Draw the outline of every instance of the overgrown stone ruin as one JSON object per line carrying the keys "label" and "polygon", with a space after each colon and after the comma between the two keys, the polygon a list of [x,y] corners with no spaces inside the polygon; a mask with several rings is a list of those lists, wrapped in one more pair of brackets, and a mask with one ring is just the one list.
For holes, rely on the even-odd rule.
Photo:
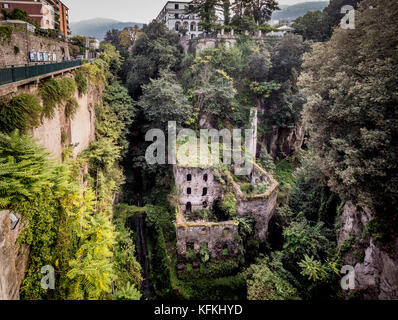
{"label": "overgrown stone ruin", "polygon": [[[236,177],[229,170],[212,167],[206,168],[174,166],[173,168],[178,199],[176,222],[177,254],[178,270],[182,272],[187,269],[187,265],[191,264],[193,269],[199,269],[202,262],[203,254],[208,252],[209,262],[224,261],[230,259],[237,259],[240,253],[239,249],[242,244],[237,217],[252,217],[254,221],[254,237],[261,242],[266,240],[268,229],[268,224],[274,213],[276,204],[278,183],[266,172],[255,163],[253,171],[249,177]],[[235,215],[231,216],[220,215],[219,209],[220,205],[226,199],[233,204]]]}

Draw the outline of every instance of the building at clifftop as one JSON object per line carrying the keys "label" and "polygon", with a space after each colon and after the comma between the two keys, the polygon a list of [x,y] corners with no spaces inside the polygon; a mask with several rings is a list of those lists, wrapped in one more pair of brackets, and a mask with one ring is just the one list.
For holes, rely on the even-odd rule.
{"label": "building at clifftop", "polygon": [[186,33],[191,39],[196,37],[203,32],[199,25],[200,19],[198,15],[194,14],[187,14],[186,11],[192,5],[192,1],[186,2],[172,1],[168,1],[163,8],[157,18],[157,20],[164,23],[169,30],[174,30],[180,32],[185,29],[188,32]]}
{"label": "building at clifftop", "polygon": [[27,12],[29,19],[37,23],[40,28],[45,29],[58,29],[64,37],[68,37],[70,33],[68,9],[60,0],[13,0],[9,1],[5,0],[0,0],[0,8],[10,12],[17,8]]}

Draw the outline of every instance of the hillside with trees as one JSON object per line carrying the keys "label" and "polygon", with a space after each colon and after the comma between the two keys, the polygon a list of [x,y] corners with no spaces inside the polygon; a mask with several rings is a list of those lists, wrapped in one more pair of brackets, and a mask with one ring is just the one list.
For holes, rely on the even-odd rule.
{"label": "hillside with trees", "polygon": [[[101,56],[74,73],[70,80],[51,79],[41,85],[40,95],[44,105],[34,95],[22,94],[0,104],[0,210],[17,210],[30,222],[20,240],[31,247],[29,268],[21,287],[22,299],[38,299],[191,300],[346,300],[398,299],[398,92],[398,2],[389,0],[331,1],[323,11],[308,12],[294,21],[295,32],[279,37],[254,37],[258,30],[271,30],[268,23],[279,4],[275,0],[240,1],[194,0],[195,5],[189,12],[199,14],[202,28],[211,36],[219,30],[216,11],[224,12],[224,28],[236,30],[234,46],[227,46],[222,41],[197,52],[183,49],[181,35],[155,20],[141,28],[109,29],[101,46]],[[146,141],[147,131],[155,128],[167,131],[168,121],[174,121],[178,129],[189,128],[199,135],[200,129],[247,129],[253,127],[253,119],[257,119],[257,144],[255,164],[277,182],[276,206],[268,227],[266,240],[256,237],[256,220],[249,216],[238,216],[233,186],[239,185],[243,197],[266,194],[268,186],[265,182],[254,187],[250,177],[233,177],[225,164],[216,169],[215,179],[226,189],[212,210],[200,210],[197,214],[215,224],[219,222],[212,212],[229,217],[237,231],[233,238],[239,243],[236,258],[228,259],[228,248],[221,248],[223,255],[217,262],[211,260],[208,247],[202,243],[186,250],[187,265],[183,272],[179,268],[177,241],[178,185],[172,165],[149,164],[144,157],[150,142]],[[29,130],[51,115],[59,102],[73,114],[72,92],[86,92],[88,84],[103,92],[103,97],[95,107],[95,141],[75,159],[66,145],[63,164],[54,163],[29,135]],[[37,271],[44,264],[57,266],[58,290],[49,292],[34,286],[41,276]],[[355,6],[355,29],[345,29],[340,26],[342,2]],[[352,266],[356,273],[355,289],[347,291],[341,287],[342,266]]]}

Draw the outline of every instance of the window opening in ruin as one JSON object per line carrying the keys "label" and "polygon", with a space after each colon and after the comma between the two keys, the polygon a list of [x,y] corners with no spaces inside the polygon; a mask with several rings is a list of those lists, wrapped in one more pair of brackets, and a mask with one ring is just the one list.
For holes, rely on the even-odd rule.
{"label": "window opening in ruin", "polygon": [[191,213],[192,211],[192,206],[191,202],[188,202],[186,206],[186,212]]}
{"label": "window opening in ruin", "polygon": [[187,181],[192,181],[192,176],[193,175],[189,174],[187,176]]}
{"label": "window opening in ruin", "polygon": [[192,194],[192,189],[190,188],[187,189],[187,194],[190,195]]}
{"label": "window opening in ruin", "polygon": [[186,244],[186,248],[187,252],[189,250],[194,250],[194,243],[190,242],[187,242]]}
{"label": "window opening in ruin", "polygon": [[207,188],[203,188],[203,192],[202,196],[206,196],[208,192],[208,189]]}
{"label": "window opening in ruin", "polygon": [[208,180],[208,174],[205,174],[203,178],[206,183]]}
{"label": "window opening in ruin", "polygon": [[204,209],[205,207],[205,210],[208,206],[208,205],[207,201],[204,201],[202,205]]}
{"label": "window opening in ruin", "polygon": [[226,242],[223,246],[223,255],[229,255],[228,245]]}

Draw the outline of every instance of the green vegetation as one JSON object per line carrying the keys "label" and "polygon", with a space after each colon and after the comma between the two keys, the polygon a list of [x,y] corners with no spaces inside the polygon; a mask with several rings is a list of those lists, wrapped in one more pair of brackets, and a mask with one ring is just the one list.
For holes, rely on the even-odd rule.
{"label": "green vegetation", "polygon": [[24,132],[32,128],[36,128],[40,125],[40,121],[43,111],[39,99],[34,96],[27,94],[20,94],[8,100],[4,100],[0,101],[0,131],[7,133],[11,133],[13,130],[18,129]]}
{"label": "green vegetation", "polygon": [[40,90],[40,95],[43,100],[43,116],[51,119],[54,118],[56,109],[58,103],[64,103],[66,107],[66,112],[65,110],[67,116],[72,116],[77,108],[77,103],[73,96],[77,88],[75,80],[73,78],[66,77],[59,79],[51,79],[45,82],[42,86]]}
{"label": "green vegetation", "polygon": [[[141,269],[136,259],[132,232],[126,228],[126,219],[117,219],[112,223],[114,196],[119,192],[124,181],[123,173],[117,163],[120,153],[117,143],[126,124],[108,104],[101,104],[100,113],[96,125],[98,141],[93,143],[88,150],[75,159],[69,158],[70,150],[65,150],[64,164],[58,164],[48,159],[48,154],[29,137],[13,129],[26,129],[39,125],[42,111],[38,99],[32,96],[23,94],[3,103],[0,108],[5,120],[9,119],[10,110],[15,114],[12,118],[19,119],[18,123],[7,122],[5,134],[0,133],[0,173],[1,179],[0,208],[19,212],[26,225],[18,240],[19,242],[30,246],[29,267],[20,289],[22,299],[140,299]],[[57,103],[64,102],[67,115],[72,116],[76,108],[73,97],[77,87],[73,78],[51,79],[43,85],[40,92],[45,104],[47,116],[51,116]],[[42,275],[36,271],[45,265],[52,265],[56,270],[56,291],[45,291],[39,285]],[[112,91],[108,91],[107,101],[119,101],[119,96],[112,97]],[[124,105],[115,103],[113,108],[122,114]],[[82,176],[82,168],[89,168],[89,174]],[[35,113],[28,117],[28,112]]]}
{"label": "green vegetation", "polygon": [[9,26],[0,26],[0,41],[2,42],[7,41],[9,45],[10,41],[11,43],[11,38],[13,30],[13,27]]}
{"label": "green vegetation", "polygon": [[2,13],[5,19],[8,20],[19,20],[27,22],[33,24],[32,20],[30,20],[28,15],[27,12],[18,8],[14,8],[11,12],[6,11],[8,10],[2,9]]}
{"label": "green vegetation", "polygon": [[[362,262],[370,237],[387,252],[397,232],[397,147],[398,135],[396,102],[397,64],[397,4],[387,0],[362,0],[358,10],[355,30],[332,29],[341,17],[339,0],[332,0],[324,12],[311,12],[295,21],[297,35],[288,35],[274,40],[256,41],[238,32],[270,29],[266,22],[277,5],[275,1],[237,1],[197,0],[194,10],[200,15],[202,28],[210,32],[216,31],[215,14],[218,9],[225,11],[226,30],[237,29],[237,43],[232,49],[220,43],[214,48],[184,55],[177,35],[156,20],[138,31],[133,43],[129,29],[108,32],[106,43],[101,44],[101,57],[77,70],[72,78],[52,79],[41,84],[40,93],[44,106],[35,96],[23,94],[0,101],[0,208],[20,213],[26,226],[18,241],[30,246],[29,268],[20,289],[23,299],[139,299],[149,282],[150,299],[208,299],[299,300],[339,298],[340,267],[349,259]],[[233,220],[240,231],[232,238],[238,242],[238,256],[232,256],[230,238],[216,248],[221,255],[214,259],[209,244],[201,240],[193,246],[189,242],[185,257],[178,256],[176,249],[176,206],[180,205],[170,166],[148,165],[145,160],[145,134],[149,128],[165,128],[168,120],[197,131],[202,127],[221,129],[250,128],[252,107],[258,109],[258,163],[275,177],[279,184],[276,213],[269,223],[267,240],[259,240],[256,212],[237,217],[237,201],[225,167],[215,171],[215,178],[224,188],[223,196],[211,208],[194,212],[186,217],[214,222]],[[95,104],[96,122],[95,141],[75,159],[71,159],[72,150],[65,150],[63,165],[48,160],[48,154],[24,133],[40,124],[40,119],[54,117],[57,106],[63,106],[67,118],[72,118],[78,106],[74,97],[77,90],[79,95],[92,92],[104,97]],[[336,236],[346,200],[374,215],[361,236],[351,236],[338,246]],[[266,193],[270,186],[265,182],[252,182],[259,177],[235,177],[233,179],[247,198]],[[57,289],[49,293],[36,285],[42,276],[38,271],[44,265],[54,265],[57,271]],[[142,277],[134,240],[139,240],[141,259],[149,259],[144,274],[148,281],[141,289]],[[307,130],[303,150],[298,151],[295,145],[301,145],[302,123]],[[82,46],[82,38],[77,36],[72,42]],[[144,241],[147,246],[147,257],[141,249]],[[386,24],[380,32],[380,16]],[[68,143],[63,131],[62,142]]]}
{"label": "green vegetation", "polygon": [[[329,41],[333,33],[334,28],[339,25],[344,15],[341,11],[342,7],[348,5],[356,9],[361,0],[331,0],[328,6],[325,7],[323,11],[317,10],[310,11],[295,20],[292,26],[295,30],[295,33],[302,35],[305,40],[311,40],[317,42]],[[305,6],[304,3],[299,6]],[[307,5],[311,6],[314,4],[309,4]],[[321,8],[324,5],[320,4]]]}
{"label": "green vegetation", "polygon": [[246,297],[250,300],[296,300],[300,299],[297,290],[285,279],[279,274],[281,273],[277,268],[271,269],[268,263],[270,260],[265,257],[258,259],[257,263],[252,265],[243,273],[246,280],[248,293]]}
{"label": "green vegetation", "polygon": [[88,81],[84,74],[81,70],[76,70],[75,73],[75,80],[79,95],[80,96],[87,93],[88,87]]}
{"label": "green vegetation", "polygon": [[[368,9],[376,6],[376,1],[363,0],[356,15],[356,23],[358,27],[354,30],[336,30],[329,42],[314,45],[312,54],[305,57],[303,66],[304,70],[299,83],[308,100],[304,108],[305,118],[305,125],[310,135],[310,145],[320,158],[320,165],[322,172],[328,179],[328,184],[336,194],[376,213],[379,218],[388,223],[380,223],[380,232],[388,237],[393,234],[397,219],[397,172],[395,168],[398,158],[397,154],[398,128],[396,119],[397,113],[395,92],[391,85],[397,82],[397,35],[393,28],[397,20],[391,13],[397,8],[389,1],[377,1],[377,9]],[[388,22],[383,28],[384,32],[376,37],[380,15]],[[352,45],[347,45],[348,40]]]}

